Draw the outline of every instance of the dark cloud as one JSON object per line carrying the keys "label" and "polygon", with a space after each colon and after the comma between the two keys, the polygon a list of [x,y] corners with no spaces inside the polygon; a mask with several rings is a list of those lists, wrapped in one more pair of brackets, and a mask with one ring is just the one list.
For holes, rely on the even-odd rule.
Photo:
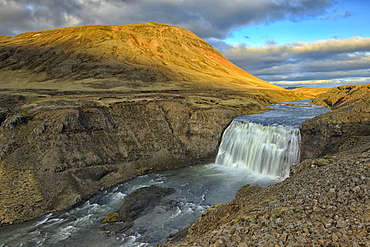
{"label": "dark cloud", "polygon": [[74,0],[57,1],[39,0],[14,0],[10,1],[4,0],[0,0],[0,33],[7,35],[13,35],[21,32],[39,30],[61,27],[66,24],[71,22],[74,17],[81,11],[83,6]]}
{"label": "dark cloud", "polygon": [[295,81],[308,81],[351,78],[366,77],[370,76],[370,38],[354,37],[347,39],[335,39],[318,41],[310,43],[300,42],[284,45],[268,45],[264,47],[249,47],[242,45],[233,47],[223,51],[224,55],[232,61],[247,71],[267,81],[274,82]]}
{"label": "dark cloud", "polygon": [[207,40],[206,38],[206,42],[212,46],[214,47],[218,47],[216,48],[221,51],[225,50],[229,50],[233,47],[224,41],[219,39],[212,38],[208,38]]}
{"label": "dark cloud", "polygon": [[31,31],[68,26],[90,24],[129,24],[153,21],[181,26],[194,32],[203,38],[225,38],[232,30],[246,26],[273,22],[284,19],[296,21],[303,19],[324,15],[327,9],[337,3],[337,0],[278,0],[243,0],[216,0],[212,1],[204,0],[154,0],[150,1],[144,0],[65,0],[61,1],[47,0],[0,0],[0,34],[11,35],[21,32]]}

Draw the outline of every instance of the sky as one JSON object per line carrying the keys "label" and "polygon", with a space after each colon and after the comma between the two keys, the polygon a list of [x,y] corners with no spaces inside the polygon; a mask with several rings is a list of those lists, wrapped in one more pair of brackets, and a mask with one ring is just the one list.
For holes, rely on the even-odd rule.
{"label": "sky", "polygon": [[370,83],[370,16],[368,12],[369,0],[62,0],[0,0],[0,34],[12,36],[25,32],[91,24],[105,24],[116,25],[141,23],[151,21],[183,27],[193,32],[205,40],[218,50],[232,62],[247,71],[267,81],[284,87],[305,86],[329,86]]}

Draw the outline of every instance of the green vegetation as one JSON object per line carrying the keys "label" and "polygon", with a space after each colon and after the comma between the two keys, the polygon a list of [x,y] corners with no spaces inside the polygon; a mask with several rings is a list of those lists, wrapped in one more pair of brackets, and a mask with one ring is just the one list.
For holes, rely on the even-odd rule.
{"label": "green vegetation", "polygon": [[102,224],[109,223],[114,223],[118,221],[119,214],[115,211],[108,213],[101,222]]}

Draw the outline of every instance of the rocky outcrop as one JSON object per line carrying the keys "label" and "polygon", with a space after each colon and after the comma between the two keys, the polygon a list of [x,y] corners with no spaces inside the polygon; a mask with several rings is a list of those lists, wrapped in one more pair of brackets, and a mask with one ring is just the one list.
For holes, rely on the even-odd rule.
{"label": "rocky outcrop", "polygon": [[313,102],[315,104],[328,106],[329,108],[334,109],[345,107],[359,100],[370,96],[369,92],[370,90],[370,85],[348,85],[346,86],[341,86],[333,88],[324,93],[320,94],[316,96]]}
{"label": "rocky outcrop", "polygon": [[309,158],[315,158],[345,150],[352,147],[361,142],[362,137],[370,135],[370,85],[363,85],[361,86],[343,86],[331,89],[326,93],[319,95],[314,101],[314,103],[326,105],[334,110],[333,111],[316,117],[305,122],[304,123],[301,130],[302,138],[302,160]]}
{"label": "rocky outcrop", "polygon": [[[105,232],[106,235],[117,234],[124,234],[132,228],[135,224],[135,220],[148,214],[152,212],[155,207],[161,204],[161,208],[164,209],[169,210],[176,206],[176,202],[168,200],[164,200],[167,196],[174,193],[176,189],[168,188],[164,188],[154,185],[149,187],[145,187],[138,189],[127,196],[126,196],[123,204],[118,210],[108,213],[104,218],[101,223],[100,229]],[[147,230],[142,228],[140,234]]]}

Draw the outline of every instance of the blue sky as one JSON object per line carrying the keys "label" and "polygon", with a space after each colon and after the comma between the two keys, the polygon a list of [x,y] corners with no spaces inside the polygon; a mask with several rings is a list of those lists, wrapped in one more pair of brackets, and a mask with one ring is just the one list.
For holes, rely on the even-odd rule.
{"label": "blue sky", "polygon": [[350,38],[355,36],[370,37],[370,29],[368,25],[370,20],[368,11],[365,7],[366,5],[365,1],[357,0],[345,0],[331,9],[329,13],[310,19],[298,21],[283,20],[268,24],[263,24],[255,26],[250,26],[238,29],[232,32],[225,40],[228,44],[236,45],[242,43],[252,46],[263,46],[270,42],[281,45],[298,41],[312,42],[318,40],[322,40],[335,38],[339,39]]}
{"label": "blue sky", "polygon": [[368,11],[369,0],[201,0],[40,0],[0,0],[0,34],[13,36],[23,32],[43,30],[71,26],[94,24],[111,24],[115,25],[139,23],[153,21],[183,27],[193,32],[208,42],[222,53],[231,61],[247,71],[267,81],[287,87],[296,85],[317,86],[370,83],[370,29],[368,25],[370,18]]}
{"label": "blue sky", "polygon": [[[369,55],[370,49],[370,29],[368,25],[370,18],[366,7],[369,3],[363,0],[343,0],[327,9],[325,13],[311,18],[292,20],[283,19],[272,23],[265,23],[243,27],[233,31],[224,39],[225,47],[221,50],[229,59],[241,67],[265,80],[285,87],[296,86],[333,86],[337,85],[370,83],[369,73],[370,65]],[[295,52],[288,48],[300,44],[301,50],[311,50],[308,52]],[[360,40],[366,43],[354,49],[349,47]],[[261,59],[270,51],[270,59]],[[309,58],[311,52],[319,54],[314,58]],[[316,66],[316,70],[312,69],[314,63],[322,66]],[[312,47],[322,44],[320,48],[316,49]],[[231,48],[225,45],[234,46],[234,53]],[[329,47],[343,47],[336,50]],[[236,54],[238,49],[241,55]],[[279,61],[276,57],[282,57]],[[331,67],[330,71],[325,67]],[[239,50],[244,48],[245,52]],[[300,55],[300,59],[295,59]]]}

